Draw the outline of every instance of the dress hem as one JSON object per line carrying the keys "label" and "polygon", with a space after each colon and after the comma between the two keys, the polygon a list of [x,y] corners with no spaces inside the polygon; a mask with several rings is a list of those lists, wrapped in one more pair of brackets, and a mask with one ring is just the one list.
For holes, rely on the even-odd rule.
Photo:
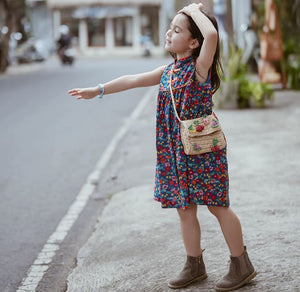
{"label": "dress hem", "polygon": [[219,204],[207,203],[203,202],[199,202],[191,200],[190,199],[190,203],[187,204],[182,206],[183,205],[173,204],[175,205],[170,204],[170,205],[165,204],[165,206],[163,206],[163,204],[159,198],[154,197],[154,200],[157,202],[161,203],[161,208],[164,209],[187,209],[193,203],[194,205],[205,206],[223,207],[230,207],[230,202],[229,204],[228,200],[224,202],[225,203],[221,205]]}

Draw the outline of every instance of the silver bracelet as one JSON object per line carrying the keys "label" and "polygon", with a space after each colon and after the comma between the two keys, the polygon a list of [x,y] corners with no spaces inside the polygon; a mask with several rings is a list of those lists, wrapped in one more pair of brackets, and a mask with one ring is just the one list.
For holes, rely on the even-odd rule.
{"label": "silver bracelet", "polygon": [[100,90],[100,94],[97,96],[95,97],[101,98],[99,99],[103,98],[104,92],[104,85],[100,83],[101,84],[96,85],[98,86]]}

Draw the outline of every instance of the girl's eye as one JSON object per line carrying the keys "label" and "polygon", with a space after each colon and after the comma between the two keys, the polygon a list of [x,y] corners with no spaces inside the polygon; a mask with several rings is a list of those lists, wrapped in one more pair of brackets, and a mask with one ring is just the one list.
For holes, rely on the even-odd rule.
{"label": "girl's eye", "polygon": [[175,27],[175,28],[171,26],[169,29],[170,30],[176,33],[179,33],[180,32],[178,27]]}

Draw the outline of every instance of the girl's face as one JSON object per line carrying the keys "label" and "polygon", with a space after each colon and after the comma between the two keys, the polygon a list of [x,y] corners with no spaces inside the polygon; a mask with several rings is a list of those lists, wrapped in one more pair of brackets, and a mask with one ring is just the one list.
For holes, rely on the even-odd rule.
{"label": "girl's face", "polygon": [[172,21],[169,29],[166,34],[166,44],[165,46],[166,50],[172,53],[175,53],[178,59],[190,56],[195,48],[196,48],[198,43],[196,39],[192,39],[191,34],[188,27],[189,25],[187,17],[183,14],[177,14]]}

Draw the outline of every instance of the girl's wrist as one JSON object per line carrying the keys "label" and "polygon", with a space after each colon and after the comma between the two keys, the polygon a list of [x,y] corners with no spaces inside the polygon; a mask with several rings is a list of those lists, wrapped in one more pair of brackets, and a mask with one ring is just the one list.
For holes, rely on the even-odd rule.
{"label": "girl's wrist", "polygon": [[101,98],[99,99],[103,98],[104,92],[104,85],[100,83],[96,86],[97,90],[97,96],[95,97]]}

